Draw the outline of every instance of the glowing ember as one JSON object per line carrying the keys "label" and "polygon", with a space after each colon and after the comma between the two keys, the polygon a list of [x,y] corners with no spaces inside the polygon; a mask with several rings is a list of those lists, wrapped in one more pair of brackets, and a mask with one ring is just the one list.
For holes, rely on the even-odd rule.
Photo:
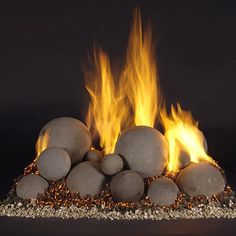
{"label": "glowing ember", "polygon": [[179,169],[179,156],[181,151],[184,151],[190,156],[191,162],[198,163],[196,162],[205,161],[210,162],[216,165],[215,161],[205,152],[204,145],[204,137],[202,133],[198,128],[198,122],[194,121],[194,120],[190,112],[183,111],[178,103],[177,107],[177,111],[172,105],[171,110],[171,115],[167,115],[166,111],[164,108],[161,113],[161,121],[165,129],[165,136],[169,144],[169,151],[168,172],[177,172]]}

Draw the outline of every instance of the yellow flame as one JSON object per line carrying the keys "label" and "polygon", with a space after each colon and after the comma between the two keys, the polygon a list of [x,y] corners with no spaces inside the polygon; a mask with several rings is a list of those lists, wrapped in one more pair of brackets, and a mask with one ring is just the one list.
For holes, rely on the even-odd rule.
{"label": "yellow flame", "polygon": [[204,137],[202,133],[198,128],[198,122],[194,121],[194,120],[190,112],[183,111],[178,103],[177,105],[177,109],[174,108],[174,106],[171,106],[171,114],[167,115],[166,111],[164,108],[161,113],[161,121],[164,127],[165,131],[165,136],[168,142],[169,146],[169,158],[167,167],[169,172],[177,172],[179,169],[179,156],[182,149],[189,154],[191,161],[196,163],[201,161],[205,161],[213,163],[215,165],[217,165],[215,161],[205,152],[204,145]]}
{"label": "yellow flame", "polygon": [[[115,79],[112,73],[109,59],[105,52],[101,50],[94,51],[94,74],[89,71],[85,71],[86,87],[91,97],[91,101],[89,107],[87,117],[87,124],[93,134],[98,133],[100,140],[100,145],[105,154],[112,153],[114,149],[118,136],[123,128],[127,128],[133,125],[144,125],[154,127],[158,113],[160,113],[161,119],[161,123],[165,130],[165,136],[169,145],[169,158],[167,168],[169,172],[175,173],[180,169],[179,162],[180,155],[183,150],[190,156],[191,162],[207,161],[217,166],[216,162],[204,151],[204,137],[202,133],[198,128],[198,124],[193,118],[190,112],[183,111],[178,103],[176,110],[172,105],[170,115],[168,115],[164,107],[160,112],[161,99],[158,79],[157,66],[155,60],[155,50],[153,46],[151,27],[147,28],[143,33],[142,29],[141,16],[140,12],[137,8],[134,12],[133,23],[129,39],[126,58],[126,64],[117,84]],[[49,137],[47,132],[38,138],[36,146],[37,156],[47,147]],[[127,97],[129,102],[127,104]]]}
{"label": "yellow flame", "polygon": [[115,88],[114,78],[111,71],[109,59],[107,55],[101,50],[94,51],[94,56],[95,72],[92,76],[92,83],[85,73],[86,81],[86,86],[89,93],[91,97],[91,104],[90,102],[87,118],[87,124],[90,129],[95,127],[95,130],[91,130],[99,133],[100,139],[100,145],[103,149],[105,154],[113,152],[118,136],[120,133],[122,122],[124,118],[127,108],[119,88]]}
{"label": "yellow flame", "polygon": [[[168,172],[175,172],[179,170],[179,158],[182,150],[188,153],[192,162],[207,161],[216,164],[212,158],[205,152],[203,144],[204,140],[204,136],[198,128],[198,123],[195,122],[190,112],[183,111],[178,104],[176,111],[172,105],[171,115],[167,115],[165,108],[160,111],[161,99],[158,79],[157,66],[155,60],[155,51],[153,45],[151,28],[147,28],[143,33],[140,12],[137,8],[134,12],[133,23],[129,39],[126,58],[126,64],[120,78],[117,86],[115,86],[114,78],[111,71],[109,59],[107,55],[101,50],[94,53],[95,72],[92,76],[92,82],[86,78],[87,88],[91,97],[91,101],[87,117],[87,123],[90,128],[94,128],[100,137],[100,145],[104,150],[105,154],[112,152],[122,128],[134,125],[144,125],[154,127],[157,116],[159,112],[161,113],[161,121],[165,131],[165,136],[169,145],[169,155]],[[126,97],[128,98],[128,105]]]}
{"label": "yellow flame", "polygon": [[142,29],[141,15],[139,10],[135,8],[133,20],[133,25],[131,30],[127,52],[127,58],[126,65],[121,81],[122,87],[126,88],[126,93],[129,99],[132,109],[134,113],[134,121],[135,125],[145,125],[153,127],[156,119],[159,105],[159,90],[157,74],[157,68],[155,58],[155,50],[153,46],[152,38],[152,34],[151,27],[147,27],[143,34]]}
{"label": "yellow flame", "polygon": [[[95,73],[91,76],[93,77],[92,84],[86,77],[87,89],[91,97],[91,101],[87,116],[87,124],[90,129],[93,125],[100,137],[100,145],[104,150],[105,154],[113,152],[118,136],[120,133],[122,126],[127,128],[135,123],[135,125],[145,125],[153,127],[156,119],[158,108],[158,104],[157,73],[154,54],[154,49],[152,45],[152,34],[150,28],[147,29],[143,35],[140,12],[136,9],[134,12],[134,17],[133,26],[130,34],[129,43],[127,51],[127,59],[125,68],[122,74],[117,87],[115,89],[114,79],[111,70],[108,56],[102,51],[95,52],[94,56],[95,68]],[[127,96],[130,104],[127,104],[126,98]]]}
{"label": "yellow flame", "polygon": [[46,149],[48,145],[49,136],[48,132],[43,133],[45,134],[39,136],[36,143],[36,157],[35,161],[37,158],[40,154],[40,153]]}

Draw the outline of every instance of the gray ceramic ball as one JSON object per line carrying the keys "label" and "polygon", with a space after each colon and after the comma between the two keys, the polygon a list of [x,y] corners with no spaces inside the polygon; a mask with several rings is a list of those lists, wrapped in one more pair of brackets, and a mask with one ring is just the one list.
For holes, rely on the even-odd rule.
{"label": "gray ceramic ball", "polygon": [[130,169],[139,172],[144,178],[158,175],[162,174],[167,164],[168,154],[168,146],[165,137],[157,130],[153,128],[146,126],[137,126],[132,128],[125,131],[118,139],[115,149],[115,153],[121,155],[127,163]]}
{"label": "gray ceramic ball", "polygon": [[38,157],[36,162],[37,168],[41,176],[42,176],[48,180],[58,180],[64,177],[69,173],[71,166],[71,161],[69,155],[64,149],[52,147],[44,150]]}
{"label": "gray ceramic ball", "polygon": [[159,205],[160,206],[168,206],[172,205],[176,201],[178,194],[179,190],[177,186],[174,181],[168,178],[158,178],[150,184],[148,191],[148,194],[147,194],[151,202],[152,202]]}
{"label": "gray ceramic ball", "polygon": [[38,176],[34,174],[28,174],[20,179],[17,183],[16,188],[16,192],[17,196],[23,199],[36,199],[38,194],[43,194],[44,192],[48,187],[48,182],[40,176]]}
{"label": "gray ceramic ball", "polygon": [[176,182],[181,191],[182,191],[191,197],[200,195],[204,195],[208,197],[210,197],[214,194],[216,194],[222,192],[225,188],[225,181],[222,175],[218,169],[210,164],[206,162],[201,162],[199,163],[193,163],[183,169],[177,177]]}
{"label": "gray ceramic ball", "polygon": [[46,148],[51,147],[56,147],[65,149],[69,155],[72,163],[76,163],[81,161],[86,153],[91,147],[92,140],[90,132],[86,126],[80,121],[76,119],[69,117],[61,117],[51,121],[44,126],[40,132],[39,137],[41,139],[43,138],[48,139],[47,143]]}
{"label": "gray ceramic ball", "polygon": [[99,162],[101,161],[103,156],[102,152],[99,151],[95,149],[94,150],[90,150],[86,153],[85,158],[86,161],[94,161]]}
{"label": "gray ceramic ball", "polygon": [[187,166],[191,163],[191,159],[190,155],[186,152],[187,151],[181,150],[179,155],[178,164],[179,164],[178,168],[181,169]]}
{"label": "gray ceramic ball", "polygon": [[66,183],[66,184],[71,193],[79,192],[80,196],[80,197],[84,198],[87,195],[94,196],[99,193],[103,190],[106,182],[106,178],[102,172],[101,173],[100,163],[91,161],[86,161],[77,165],[72,169],[67,178]]}
{"label": "gray ceramic ball", "polygon": [[113,197],[116,201],[135,202],[140,200],[142,198],[144,191],[144,183],[143,179],[141,175],[135,171],[130,170],[126,170],[120,172],[113,177],[110,185],[110,189]]}
{"label": "gray ceramic ball", "polygon": [[117,154],[109,154],[105,156],[104,156],[101,162],[101,168],[104,174],[109,175],[113,175],[119,172],[123,169],[123,161],[121,157]]}

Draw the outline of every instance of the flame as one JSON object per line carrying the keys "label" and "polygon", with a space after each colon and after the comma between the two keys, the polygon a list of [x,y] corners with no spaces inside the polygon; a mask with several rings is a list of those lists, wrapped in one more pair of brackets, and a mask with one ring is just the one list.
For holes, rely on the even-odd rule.
{"label": "flame", "polygon": [[[105,154],[113,152],[118,137],[122,129],[130,127],[132,125],[144,125],[154,127],[155,121],[160,112],[161,123],[165,130],[165,136],[169,145],[169,153],[168,172],[176,172],[180,169],[179,162],[179,158],[182,151],[186,152],[190,156],[191,162],[207,161],[216,165],[215,161],[204,151],[204,137],[202,133],[198,128],[198,124],[193,118],[190,112],[183,111],[179,104],[176,109],[171,106],[171,115],[168,115],[164,108],[160,109],[161,105],[161,98],[157,67],[155,60],[155,51],[153,45],[151,28],[149,27],[143,32],[142,27],[140,10],[135,9],[134,13],[132,29],[130,34],[126,57],[126,63],[120,77],[115,79],[112,74],[108,56],[102,50],[94,51],[94,60],[95,70],[90,81],[86,75],[86,87],[91,97],[91,101],[87,116],[87,126],[91,129],[93,134],[97,132],[100,138],[100,145],[104,150]],[[118,81],[117,85],[114,81]]]}
{"label": "flame", "polygon": [[[140,11],[136,9],[134,12],[133,26],[130,34],[129,43],[127,51],[127,58],[126,65],[122,73],[117,87],[115,88],[114,78],[111,71],[109,59],[105,52],[100,50],[94,53],[95,72],[92,76],[92,84],[85,72],[86,87],[91,97],[91,101],[87,116],[87,123],[88,127],[99,134],[100,138],[100,145],[104,150],[105,154],[113,152],[118,137],[122,127],[127,128],[135,123],[135,125],[145,125],[153,127],[156,119],[158,108],[158,100],[157,73],[154,54],[154,49],[152,45],[152,35],[150,27],[143,34],[141,20]],[[130,104],[127,104],[126,98],[127,96]]]}
{"label": "flame", "polygon": [[46,133],[40,135],[37,140],[36,145],[36,157],[35,159],[36,161],[41,152],[45,150],[48,146],[49,135],[48,132],[44,132]]}
{"label": "flame", "polygon": [[86,82],[86,87],[91,97],[91,102],[89,106],[87,117],[87,124],[89,128],[93,131],[98,133],[100,137],[100,145],[106,155],[107,154],[113,152],[118,137],[120,133],[122,122],[127,111],[127,107],[126,105],[119,87],[115,88],[114,78],[111,71],[109,59],[105,52],[101,50],[94,51],[94,58],[95,72],[92,76],[93,80],[91,81],[85,72]]}
{"label": "flame", "polygon": [[174,106],[171,106],[171,115],[167,115],[165,108],[161,112],[161,121],[164,127],[165,131],[165,136],[168,142],[169,146],[169,157],[168,164],[167,168],[169,172],[177,172],[179,169],[179,156],[182,149],[189,154],[191,161],[196,163],[202,161],[206,161],[211,163],[217,165],[215,161],[205,152],[204,145],[204,137],[202,133],[198,128],[198,122],[194,121],[194,120],[190,112],[183,111],[178,103],[177,105],[177,109],[174,108]]}
{"label": "flame", "polygon": [[139,10],[135,8],[133,20],[133,25],[131,30],[127,52],[126,66],[121,79],[121,83],[123,87],[125,87],[127,95],[134,113],[134,121],[135,125],[144,125],[153,127],[156,119],[159,105],[159,90],[157,74],[157,68],[155,60],[155,50],[153,46],[152,38],[152,34],[151,27],[147,27],[143,34],[142,28],[141,15]]}

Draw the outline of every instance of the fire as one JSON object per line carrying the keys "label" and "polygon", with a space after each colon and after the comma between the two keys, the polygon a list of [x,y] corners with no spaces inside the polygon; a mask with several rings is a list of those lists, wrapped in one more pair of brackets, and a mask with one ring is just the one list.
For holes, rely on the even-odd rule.
{"label": "fire", "polygon": [[179,169],[179,156],[181,151],[185,151],[190,157],[191,161],[196,163],[202,161],[206,161],[217,165],[215,161],[205,152],[204,145],[204,137],[202,133],[198,128],[198,122],[194,121],[194,120],[190,112],[183,111],[178,103],[176,110],[173,105],[171,108],[171,115],[167,115],[166,111],[164,108],[161,113],[161,121],[164,127],[165,131],[165,136],[168,142],[169,146],[169,159],[167,168],[169,172],[177,172]]}
{"label": "fire", "polygon": [[152,32],[150,27],[146,28],[143,34],[142,27],[141,16],[140,12],[137,8],[134,12],[133,25],[131,30],[127,52],[127,58],[126,65],[121,82],[122,86],[126,88],[126,93],[130,102],[132,109],[134,113],[134,121],[135,125],[145,125],[153,127],[157,116],[159,104],[159,90],[157,74],[157,68],[155,60],[155,50],[153,46],[152,37]]}
{"label": "fire", "polygon": [[[155,122],[158,110],[157,68],[155,62],[154,50],[152,40],[152,34],[150,28],[145,31],[143,36],[140,12],[135,9],[133,25],[130,36],[127,52],[127,62],[118,84],[117,88],[115,88],[114,78],[112,74],[108,56],[101,50],[94,53],[95,71],[92,82],[86,78],[87,85],[87,89],[91,97],[87,118],[87,124],[89,128],[93,127],[100,137],[100,145],[104,150],[105,154],[112,153],[122,127],[128,127],[134,124],[137,125],[145,125],[153,127]],[[130,104],[127,104],[126,98],[127,96]]]}
{"label": "fire", "polygon": [[[160,121],[165,131],[165,136],[169,145],[169,159],[167,168],[169,172],[175,173],[180,169],[179,162],[180,154],[183,151],[189,155],[191,162],[195,162],[206,161],[217,165],[215,161],[207,154],[204,148],[204,137],[202,133],[198,128],[198,122],[195,122],[190,112],[183,111],[178,103],[176,110],[172,105],[170,115],[168,115],[165,108],[160,109],[161,105],[161,93],[160,93],[157,67],[155,59],[155,51],[153,45],[151,28],[149,27],[143,32],[140,12],[137,8],[134,12],[133,23],[128,44],[125,67],[121,73],[120,77],[114,78],[111,68],[109,59],[106,53],[100,49],[94,51],[94,71],[85,71],[85,75],[86,87],[91,97],[91,101],[89,107],[86,121],[88,127],[92,132],[93,136],[98,134],[100,138],[100,146],[105,154],[112,153],[120,133],[123,129],[136,125],[142,125],[154,127],[157,116],[160,114]],[[36,159],[43,150],[47,148],[48,140],[48,134],[46,133],[38,138],[36,146],[37,155]]]}
{"label": "fire", "polygon": [[122,123],[125,119],[125,115],[127,111],[127,107],[123,98],[122,91],[120,91],[120,87],[116,88],[111,70],[109,59],[107,55],[101,50],[97,50],[99,51],[94,51],[94,62],[95,70],[93,75],[92,73],[92,82],[89,77],[85,72],[86,82],[86,87],[91,97],[91,104],[90,102],[87,118],[87,124],[89,128],[93,131],[98,133],[100,137],[100,145],[103,150],[105,154],[112,153],[114,149],[117,139],[120,133]]}
{"label": "fire", "polygon": [[40,135],[38,138],[37,142],[36,143],[36,157],[35,161],[37,158],[40,154],[40,153],[46,149],[48,145],[49,134],[46,132],[45,131],[44,135]]}
{"label": "fire", "polygon": [[176,109],[172,106],[171,111],[171,115],[167,115],[165,108],[160,111],[161,101],[157,67],[155,57],[155,51],[153,45],[151,28],[147,27],[143,32],[140,12],[137,8],[134,12],[133,23],[129,39],[126,57],[126,63],[120,77],[115,79],[112,73],[108,56],[101,50],[95,51],[94,56],[94,60],[95,70],[90,81],[86,75],[87,89],[91,97],[87,118],[87,125],[92,131],[97,132],[100,138],[100,145],[106,154],[113,152],[118,137],[123,128],[127,128],[134,125],[144,125],[154,127],[157,116],[160,112],[161,122],[165,130],[165,136],[169,144],[169,155],[168,172],[177,172],[179,169],[179,158],[182,151],[186,152],[190,156],[191,162],[207,161],[216,164],[212,158],[204,151],[204,137],[202,133],[198,128],[198,123],[195,122],[190,112],[183,111],[179,104]]}

